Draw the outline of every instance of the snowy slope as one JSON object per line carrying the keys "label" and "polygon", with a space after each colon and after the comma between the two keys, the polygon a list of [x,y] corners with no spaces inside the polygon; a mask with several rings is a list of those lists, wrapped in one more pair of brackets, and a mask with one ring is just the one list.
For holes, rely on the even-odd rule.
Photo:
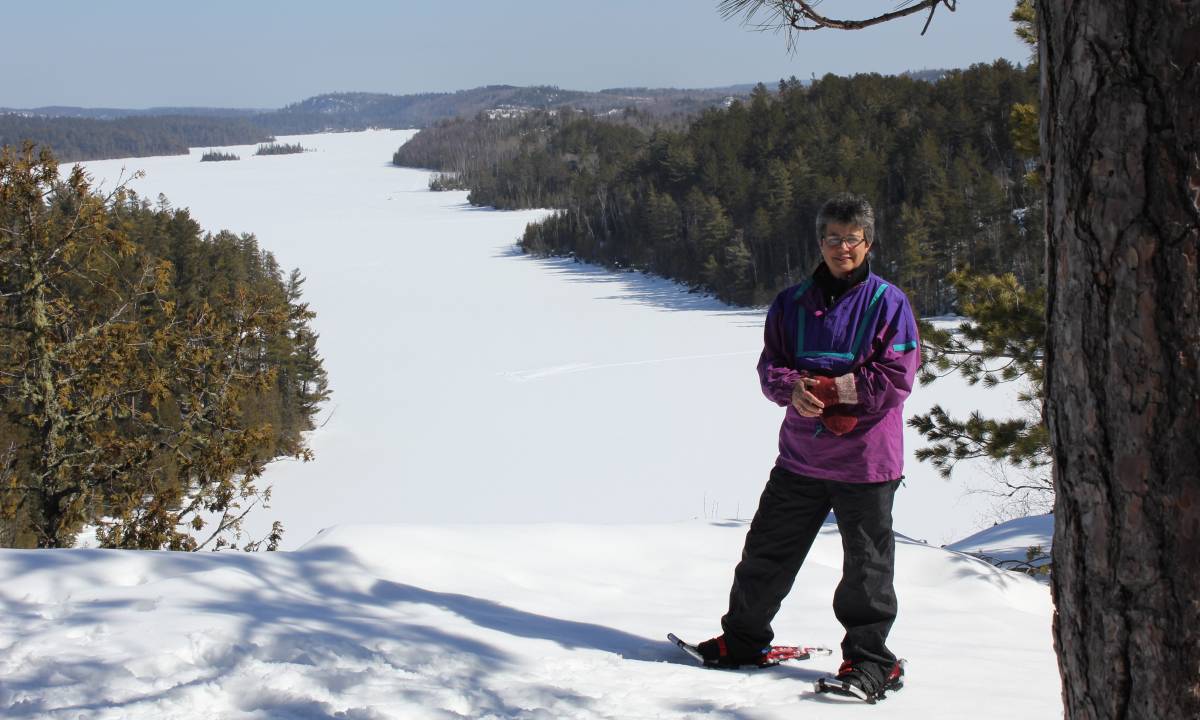
{"label": "snowy slope", "polygon": [[[890,644],[910,661],[908,687],[876,708],[811,695],[811,679],[837,668],[838,656],[766,671],[725,672],[700,669],[662,638],[667,631],[699,640],[715,632],[745,528],[744,523],[692,521],[653,525],[574,525],[342,526],[327,531],[298,551],[258,555],[99,551],[0,551],[0,717],[128,719],[238,718],[863,718],[880,716],[912,720],[1062,717],[1049,630],[1051,608],[1045,586],[962,555],[907,541],[898,546],[898,590],[902,609]],[[841,635],[829,605],[841,562],[837,527],[826,526],[775,626],[780,639],[836,647]]]}
{"label": "snowy slope", "polygon": [[[1025,562],[1029,547],[1040,547],[1045,554],[1049,554],[1052,547],[1054,524],[1054,516],[1049,514],[1016,519],[988,528],[947,546],[947,549],[989,558],[993,561],[1012,561]],[[1045,564],[1046,560],[1042,560],[1034,565]]]}

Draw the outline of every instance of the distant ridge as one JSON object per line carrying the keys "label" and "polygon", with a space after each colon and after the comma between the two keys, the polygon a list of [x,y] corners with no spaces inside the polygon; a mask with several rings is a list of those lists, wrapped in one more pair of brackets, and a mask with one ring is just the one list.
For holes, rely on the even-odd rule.
{"label": "distant ridge", "polygon": [[220,108],[198,107],[156,107],[141,109],[119,108],[92,108],[73,106],[45,106],[36,108],[24,109],[0,108],[0,114],[15,114],[34,117],[58,117],[106,120],[128,117],[169,116],[219,117],[248,117],[272,111],[268,109]]}
{"label": "distant ridge", "polygon": [[[189,147],[249,144],[268,141],[277,135],[387,128],[424,128],[442,119],[488,112],[517,112],[566,106],[599,115],[634,108],[653,116],[685,116],[727,105],[732,99],[748,97],[755,84],[749,83],[711,88],[609,88],[594,92],[564,89],[554,86],[490,85],[466,90],[398,95],[368,92],[337,92],[318,95],[275,109],[184,107],[125,108],[90,108],[71,106],[46,106],[28,109],[0,108],[0,145],[20,146],[26,140],[53,148],[61,161],[71,161],[187,153]],[[950,70],[922,70],[904,73],[920,80],[937,81]]]}
{"label": "distant ridge", "polygon": [[655,114],[690,112],[721,103],[731,95],[748,95],[754,84],[714,88],[615,88],[595,92],[562,89],[554,86],[532,86],[492,85],[452,92],[436,92],[400,95],[366,92],[340,92],[321,94],[276,109],[161,107],[141,109],[46,106],[35,108],[0,108],[0,116],[19,116],[27,118],[82,118],[98,120],[113,120],[133,117],[180,116],[247,119],[271,133],[364,129],[368,127],[408,128],[425,126],[440,119],[504,107],[543,109],[569,105],[580,110],[601,112],[633,106]]}
{"label": "distant ridge", "polygon": [[902,76],[926,82],[936,82],[942,80],[945,76],[953,70],[944,69],[930,69],[912,70],[901,73]]}
{"label": "distant ridge", "polygon": [[324,93],[274,110],[227,108],[160,108],[136,109],[48,106],[31,109],[0,108],[0,145],[20,146],[26,139],[52,148],[61,161],[70,161],[177,154],[186,154],[189,147],[236,145],[269,141],[276,135],[387,128],[422,128],[444,118],[475,115],[487,111],[515,111],[569,107],[598,114],[634,107],[653,115],[687,115],[726,104],[732,96],[750,92],[738,93],[732,88],[700,89],[645,89],[593,92],[566,90],[551,86],[520,87],[507,85],[495,85],[454,92],[401,95],[361,92]]}

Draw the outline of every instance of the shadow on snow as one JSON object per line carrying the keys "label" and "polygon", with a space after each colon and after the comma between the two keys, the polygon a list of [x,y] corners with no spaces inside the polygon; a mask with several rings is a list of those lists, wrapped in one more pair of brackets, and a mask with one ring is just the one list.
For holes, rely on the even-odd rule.
{"label": "shadow on snow", "polygon": [[[549,617],[469,595],[436,591],[375,577],[344,547],[320,547],[292,553],[257,555],[78,550],[5,553],[4,564],[7,588],[21,587],[21,575],[32,572],[69,575],[88,563],[97,566],[96,583],[119,595],[126,588],[140,597],[72,601],[69,594],[56,601],[30,602],[0,592],[9,622],[36,629],[17,632],[8,652],[34,652],[21,647],[27,637],[31,646],[63,626],[99,628],[128,613],[146,609],[143,584],[186,580],[198,586],[232,584],[215,598],[165,597],[159,601],[167,609],[184,610],[191,618],[211,616],[221,623],[214,630],[164,637],[161,661],[172,666],[148,676],[135,670],[140,659],[96,647],[93,658],[33,657],[0,683],[0,708],[10,717],[135,708],[140,711],[195,702],[194,692],[212,693],[213,688],[241,711],[261,711],[273,716],[313,718],[375,717],[367,709],[339,708],[321,699],[362,697],[355,689],[386,683],[390,698],[423,707],[437,707],[448,691],[467,701],[470,715],[521,716],[520,698],[534,695],[586,711],[593,699],[565,688],[530,682],[519,683],[515,701],[500,673],[523,670],[522,659],[505,649],[507,637],[542,640],[570,649],[596,650],[634,660],[673,660],[677,650],[665,641],[655,641],[603,625]],[[115,583],[104,575],[128,569],[130,582]],[[288,678],[278,687],[267,679],[250,689],[247,678]],[[442,612],[459,617],[466,625],[440,619]]]}
{"label": "shadow on snow", "polygon": [[600,298],[650,306],[669,311],[703,311],[708,313],[747,319],[746,325],[757,326],[761,325],[765,310],[728,305],[705,292],[695,291],[676,281],[633,270],[616,270],[570,258],[532,256],[514,245],[496,254],[497,258],[519,260],[538,264],[551,274],[561,276],[570,282],[611,285],[614,294]]}

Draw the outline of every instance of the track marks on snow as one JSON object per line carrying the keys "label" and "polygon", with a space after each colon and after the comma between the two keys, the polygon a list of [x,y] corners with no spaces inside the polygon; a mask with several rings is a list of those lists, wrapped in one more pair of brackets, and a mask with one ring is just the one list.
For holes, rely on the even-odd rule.
{"label": "track marks on snow", "polygon": [[600,370],[629,367],[745,356],[758,355],[758,350],[682,356],[602,364],[592,363],[572,363],[532,369],[502,372],[500,376],[513,383],[523,383],[555,376]]}

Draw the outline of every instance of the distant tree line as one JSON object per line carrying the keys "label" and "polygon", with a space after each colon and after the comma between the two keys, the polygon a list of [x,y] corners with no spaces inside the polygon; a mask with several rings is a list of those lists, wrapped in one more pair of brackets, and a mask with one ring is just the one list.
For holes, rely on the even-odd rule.
{"label": "distant tree line", "polygon": [[867,196],[877,208],[878,240],[874,249],[875,268],[904,287],[924,315],[954,312],[957,294],[948,274],[968,266],[981,273],[1012,273],[1022,285],[1039,286],[1042,257],[1039,197],[1035,181],[1028,177],[1037,151],[1014,142],[1013,107],[1035,101],[1036,76],[1003,60],[947,73],[937,82],[868,74],[847,78],[830,75],[807,86],[793,79],[780,83],[777,93],[758,85],[747,102],[709,110],[684,127],[672,128],[576,113],[552,117],[542,112],[515,119],[448,121],[420,133],[394,155],[394,162],[452,172],[471,189],[470,201],[502,208],[557,207],[561,212],[528,228],[520,245],[534,254],[568,256],[613,267],[636,268],[673,278],[739,304],[761,304],[810,271],[819,258],[815,237],[815,214],[828,195],[845,188]]}
{"label": "distant tree line", "polygon": [[24,547],[70,547],[86,527],[104,547],[182,549],[275,546],[282,531],[278,523],[267,538],[246,539],[240,530],[244,515],[269,498],[270,489],[258,484],[265,465],[278,457],[308,458],[303,432],[313,428],[315,413],[329,391],[299,271],[284,273],[271,253],[261,250],[252,234],[205,233],[186,210],[171,208],[162,197],[154,205],[121,188],[100,196],[78,166],[62,180],[52,154],[24,149],[0,151],[0,545]]}
{"label": "distant tree line", "polygon": [[428,184],[429,189],[436,192],[458,190],[469,190],[470,186],[457,174],[453,172],[439,172],[431,175]]}
{"label": "distant tree line", "polygon": [[290,144],[284,143],[271,143],[258,146],[255,153],[256,156],[263,156],[293,154],[297,154],[305,152],[305,148],[299,143]]}
{"label": "distant tree line", "polygon": [[243,118],[195,117],[178,115],[117,118],[108,120],[67,117],[40,117],[15,114],[0,114],[0,146],[20,147],[26,140],[52,149],[58,161],[69,162],[83,160],[187,154],[189,147],[207,147],[249,144],[274,141],[274,137],[269,131]]}
{"label": "distant tree line", "polygon": [[473,118],[455,118],[439,122],[432,129],[420,132],[398,149],[392,160],[398,166],[422,167],[441,171],[430,178],[431,190],[470,189],[469,202],[505,209],[567,206],[575,195],[587,192],[579,183],[596,176],[611,177],[655,129],[687,127],[685,116],[657,117],[632,109],[596,118],[589,113],[567,107],[508,115],[480,113]]}
{"label": "distant tree line", "polygon": [[201,162],[210,162],[233,161],[240,160],[239,156],[235,154],[218,151],[209,150],[201,156]]}

